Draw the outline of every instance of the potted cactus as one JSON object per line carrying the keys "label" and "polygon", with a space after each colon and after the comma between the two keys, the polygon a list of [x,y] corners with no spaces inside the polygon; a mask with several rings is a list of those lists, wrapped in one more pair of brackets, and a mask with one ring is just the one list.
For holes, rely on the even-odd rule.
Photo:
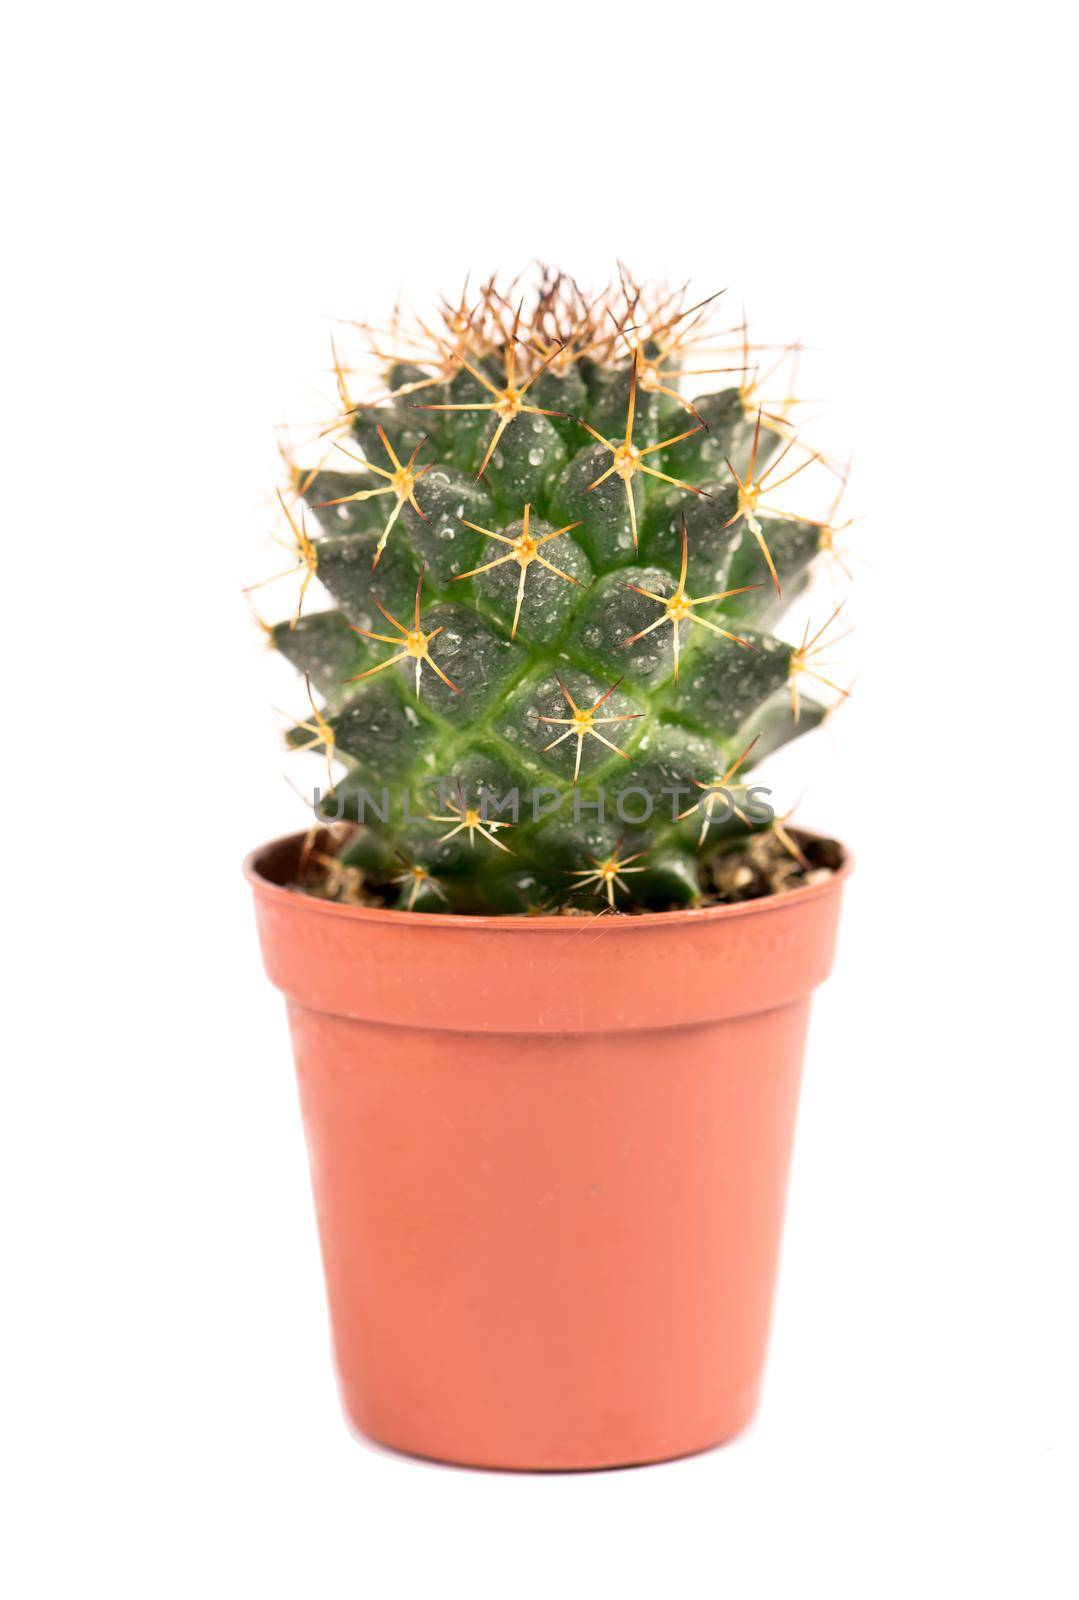
{"label": "potted cactus", "polygon": [[[293,457],[280,502],[299,591],[293,611],[266,634],[304,679],[306,705],[286,739],[321,758],[306,829],[254,852],[248,863],[267,973],[287,996],[344,1407],[356,1429],[405,1452],[488,1467],[593,1468],[674,1457],[730,1438],[753,1414],[761,1378],[810,993],[830,969],[846,858],[841,846],[789,827],[751,769],[786,742],[817,727],[842,689],[822,660],[836,620],[786,643],[773,629],[835,539],[835,508],[810,518],[789,510],[786,485],[839,470],[796,437],[788,403],[770,404],[759,391],[766,362],[745,330],[707,331],[714,304],[619,281],[590,300],[562,273],[541,271],[527,292],[490,283],[429,319],[362,331],[384,368],[380,393],[357,399],[353,373],[333,352],[340,406],[310,460]],[[699,370],[732,373],[702,397]]]}

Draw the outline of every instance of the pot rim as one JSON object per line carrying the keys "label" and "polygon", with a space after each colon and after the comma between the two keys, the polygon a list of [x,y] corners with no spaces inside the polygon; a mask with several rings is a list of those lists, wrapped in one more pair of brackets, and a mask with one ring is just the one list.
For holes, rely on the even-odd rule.
{"label": "pot rim", "polygon": [[[395,926],[407,924],[417,927],[515,931],[567,930],[567,918],[558,914],[531,916],[520,914],[475,915],[447,912],[410,912],[388,907],[353,906],[304,894],[293,886],[280,884],[265,874],[261,866],[271,854],[297,846],[305,836],[306,830],[275,837],[249,852],[241,865],[244,876],[256,892],[278,902],[292,904],[300,894],[305,908],[320,915]],[[846,845],[835,840],[842,852],[842,863],[822,882],[741,902],[702,907],[684,907],[677,910],[617,915],[620,929],[674,927],[758,914],[773,908],[831,895],[841,888],[852,872],[856,861]],[[816,841],[830,837],[806,829],[791,829],[797,837]]]}

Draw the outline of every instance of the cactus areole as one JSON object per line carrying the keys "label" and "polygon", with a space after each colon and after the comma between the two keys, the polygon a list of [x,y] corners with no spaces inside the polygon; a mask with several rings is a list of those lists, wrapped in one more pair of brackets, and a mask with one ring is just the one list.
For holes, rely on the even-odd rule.
{"label": "cactus areole", "polygon": [[638,288],[623,269],[613,289],[588,298],[565,275],[540,269],[530,289],[490,281],[424,321],[402,313],[360,338],[380,364],[381,389],[361,397],[353,361],[333,348],[339,407],[304,450],[288,448],[279,533],[294,555],[292,612],[265,633],[305,678],[306,706],[286,735],[312,771],[307,829],[255,851],[247,863],[265,966],[288,1003],[343,1406],[356,1429],[403,1452],[494,1468],[573,1469],[656,1461],[702,1449],[736,1434],[753,1414],[761,1382],[810,995],[831,967],[846,861],[839,845],[793,829],[752,769],[784,743],[818,726],[844,692],[828,654],[836,617],[796,624],[793,645],[772,630],[833,548],[844,471],[798,437],[785,349],[769,350],[690,294]]}
{"label": "cactus areole", "polygon": [[837,864],[837,854],[801,846],[754,767],[784,743],[817,727],[844,693],[825,657],[838,623],[798,627],[793,644],[772,631],[833,547],[843,471],[797,435],[797,400],[781,394],[795,351],[757,345],[715,298],[639,288],[624,271],[612,290],[587,298],[565,274],[542,270],[529,289],[490,281],[426,321],[399,312],[387,327],[360,330],[369,361],[369,397],[333,342],[339,412],[286,454],[289,480],[279,494],[282,539],[294,554],[295,604],[266,635],[306,680],[307,708],[286,735],[289,746],[325,757],[304,793],[328,831],[312,830],[299,881],[314,894],[417,913],[510,914],[667,910],[739,896],[731,852],[757,887],[795,887]]}

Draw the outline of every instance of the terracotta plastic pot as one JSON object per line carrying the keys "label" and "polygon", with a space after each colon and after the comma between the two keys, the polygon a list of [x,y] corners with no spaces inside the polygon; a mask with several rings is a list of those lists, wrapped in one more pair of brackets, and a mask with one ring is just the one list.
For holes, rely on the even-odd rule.
{"label": "terracotta plastic pot", "polygon": [[827,882],[745,905],[600,920],[413,915],[326,903],[288,889],[301,837],[271,843],[247,859],[266,971],[287,998],[344,1409],[357,1430],[400,1450],[453,1462],[514,1469],[582,1469],[654,1461],[698,1451],[736,1434],[753,1415],[761,1382],[810,996],[831,966],[845,867]]}

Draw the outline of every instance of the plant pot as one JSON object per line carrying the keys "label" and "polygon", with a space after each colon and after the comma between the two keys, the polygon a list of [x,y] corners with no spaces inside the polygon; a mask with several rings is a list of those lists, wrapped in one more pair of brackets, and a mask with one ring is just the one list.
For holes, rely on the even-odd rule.
{"label": "plant pot", "polygon": [[650,1462],[692,1453],[732,1437],[752,1418],[761,1383],[810,996],[831,967],[845,866],[828,881],[764,900],[703,910],[597,918],[477,918],[348,907],[287,889],[301,847],[299,834],[257,850],[247,861],[267,974],[287,996],[343,1406],[360,1432],[404,1452],[465,1464],[514,1469],[582,1469]]}

